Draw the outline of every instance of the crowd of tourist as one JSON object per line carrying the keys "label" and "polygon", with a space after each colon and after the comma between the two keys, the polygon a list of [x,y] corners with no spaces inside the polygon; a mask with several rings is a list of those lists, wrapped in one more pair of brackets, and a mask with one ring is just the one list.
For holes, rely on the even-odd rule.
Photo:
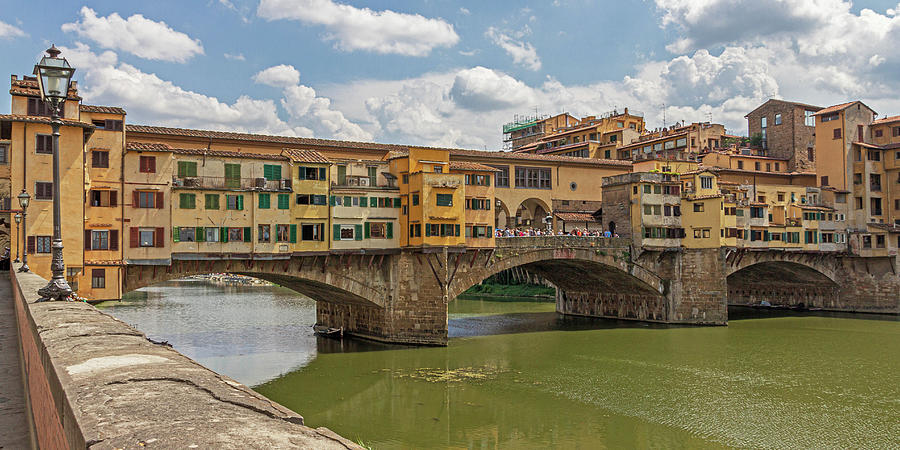
{"label": "crowd of tourist", "polygon": [[616,233],[613,233],[608,230],[594,230],[574,228],[565,232],[562,230],[558,230],[554,233],[552,230],[537,228],[507,228],[496,228],[495,233],[495,237],[524,237],[547,236],[569,236],[618,238],[620,236]]}

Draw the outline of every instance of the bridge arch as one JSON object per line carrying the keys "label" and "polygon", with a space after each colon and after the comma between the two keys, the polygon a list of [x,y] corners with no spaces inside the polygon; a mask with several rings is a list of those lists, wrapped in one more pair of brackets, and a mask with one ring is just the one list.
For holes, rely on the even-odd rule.
{"label": "bridge arch", "polygon": [[511,221],[512,216],[508,207],[504,201],[499,198],[495,198],[495,204],[494,208],[495,214],[495,227],[500,228],[510,227],[515,225]]}
{"label": "bridge arch", "polygon": [[744,255],[736,254],[726,269],[726,282],[728,293],[728,305],[757,305],[763,302],[776,306],[806,307],[829,304],[837,298],[841,288],[838,275],[832,266],[823,262],[827,261],[816,254],[794,254],[787,252],[758,252],[759,254]]}
{"label": "bridge arch", "polygon": [[533,197],[522,200],[515,209],[514,213],[518,220],[519,225],[525,225],[535,227],[543,227],[543,220],[552,210],[551,206],[547,204],[544,200],[536,197]]}

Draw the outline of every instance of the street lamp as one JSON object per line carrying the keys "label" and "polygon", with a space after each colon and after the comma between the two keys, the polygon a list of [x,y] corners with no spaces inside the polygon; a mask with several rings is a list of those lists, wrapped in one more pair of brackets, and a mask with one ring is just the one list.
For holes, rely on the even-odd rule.
{"label": "street lamp", "polygon": [[27,264],[27,248],[26,244],[27,236],[27,224],[26,220],[27,212],[27,208],[30,202],[30,196],[24,188],[23,188],[22,192],[16,197],[22,210],[21,216],[22,224],[22,260],[23,264],[17,272],[29,272],[29,268]]}
{"label": "street lamp", "polygon": [[[21,213],[15,213],[14,219],[17,225],[17,236],[21,236],[21,229],[20,225],[23,218]],[[15,246],[16,248],[16,255],[14,263],[20,263],[19,254],[19,250],[20,246],[17,242]]]}
{"label": "street lamp", "polygon": [[49,283],[37,291],[41,297],[37,302],[48,301],[63,301],[70,300],[73,293],[65,278],[65,265],[63,257],[63,243],[61,238],[60,185],[59,160],[60,156],[59,141],[61,121],[60,113],[68,94],[70,82],[75,69],[71,67],[65,58],[59,58],[60,51],[54,45],[46,51],[49,56],[43,57],[39,63],[35,65],[34,72],[37,78],[41,93],[42,100],[50,107],[53,149],[52,161],[53,179],[53,231],[51,267],[52,277]]}

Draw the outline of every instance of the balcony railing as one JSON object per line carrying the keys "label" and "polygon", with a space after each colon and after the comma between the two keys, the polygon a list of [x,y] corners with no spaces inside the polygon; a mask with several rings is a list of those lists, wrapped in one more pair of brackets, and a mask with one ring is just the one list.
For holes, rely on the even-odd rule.
{"label": "balcony railing", "polygon": [[224,189],[247,190],[274,191],[290,191],[292,187],[290,179],[270,180],[261,177],[257,178],[233,178],[200,176],[195,177],[173,177],[173,186],[179,188],[206,189]]}

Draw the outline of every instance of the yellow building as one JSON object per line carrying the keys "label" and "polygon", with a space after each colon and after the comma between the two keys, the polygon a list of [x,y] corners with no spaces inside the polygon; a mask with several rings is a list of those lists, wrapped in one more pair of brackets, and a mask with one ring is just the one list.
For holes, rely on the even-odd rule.
{"label": "yellow building", "polygon": [[716,174],[708,170],[700,170],[681,174],[681,179],[683,195],[681,201],[682,216],[681,221],[685,235],[682,241],[682,245],[687,248],[714,248],[722,246],[725,238],[725,229],[735,220],[729,216],[729,221],[725,220],[725,206],[724,197],[720,189]]}
{"label": "yellow building", "polygon": [[345,160],[335,159],[331,175],[333,181],[330,194],[332,237],[330,248],[339,251],[368,249],[366,250],[398,248],[400,244],[399,213],[401,207],[400,190],[397,185],[395,176],[391,173],[387,162],[378,160]]}
{"label": "yellow building", "polygon": [[465,203],[465,238],[467,247],[494,247],[494,190],[492,180],[497,169],[477,163],[467,162],[449,161],[450,174],[463,174]]}
{"label": "yellow building", "polygon": [[631,141],[617,150],[617,159],[637,161],[651,157],[667,159],[687,159],[691,156],[716,150],[722,146],[725,133],[724,125],[705,122],[675,127],[675,126],[642,134],[639,138]]}
{"label": "yellow building", "polygon": [[320,153],[313,150],[295,149],[284,149],[282,154],[290,159],[291,165],[289,169],[293,198],[291,209],[291,223],[297,227],[297,236],[291,246],[293,252],[325,252],[329,251],[330,216],[331,212],[328,201],[330,193],[331,167],[331,162]]}
{"label": "yellow building", "polygon": [[626,107],[624,112],[612,111],[600,116],[589,116],[581,119],[576,123],[564,128],[557,128],[554,132],[542,134],[540,138],[527,145],[519,145],[513,149],[517,152],[599,159],[617,159],[616,149],[637,139],[644,130],[644,121],[641,113],[630,112]]}

